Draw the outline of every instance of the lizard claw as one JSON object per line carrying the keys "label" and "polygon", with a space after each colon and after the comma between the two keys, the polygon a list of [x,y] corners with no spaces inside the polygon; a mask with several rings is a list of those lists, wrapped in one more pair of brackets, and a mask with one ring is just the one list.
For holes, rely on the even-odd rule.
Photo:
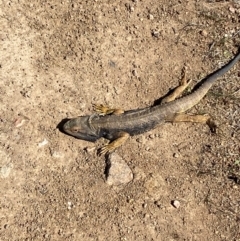
{"label": "lizard claw", "polygon": [[98,114],[103,116],[108,114],[108,112],[110,108],[106,106],[102,105],[93,104],[93,107],[94,109]]}
{"label": "lizard claw", "polygon": [[109,115],[112,114],[116,115],[120,115],[125,112],[123,111],[125,110],[115,108],[111,108],[107,106],[101,105],[103,104],[99,105],[93,104],[93,107],[96,112],[101,116]]}
{"label": "lizard claw", "polygon": [[97,154],[100,155],[98,156],[109,154],[115,149],[108,146],[110,145],[106,145],[102,147],[98,150]]}

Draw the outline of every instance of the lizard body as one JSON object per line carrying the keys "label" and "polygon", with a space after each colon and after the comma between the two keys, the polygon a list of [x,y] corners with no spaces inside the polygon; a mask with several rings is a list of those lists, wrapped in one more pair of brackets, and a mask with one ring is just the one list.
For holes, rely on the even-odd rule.
{"label": "lizard body", "polygon": [[[130,136],[142,133],[154,128],[158,125],[165,122],[174,120],[179,114],[184,112],[196,105],[207,93],[217,79],[231,69],[240,59],[240,53],[238,53],[235,58],[223,67],[213,73],[203,80],[203,83],[193,93],[175,100],[155,106],[139,109],[127,111],[121,114],[108,114],[103,116],[96,114],[86,116],[82,116],[68,120],[63,126],[63,130],[67,133],[77,138],[89,141],[95,141],[100,138],[103,137],[112,141],[112,142],[101,149],[99,154],[104,154],[112,151],[119,146]],[[182,121],[195,121],[193,120],[179,120]],[[201,121],[195,120],[198,122],[203,122]]]}

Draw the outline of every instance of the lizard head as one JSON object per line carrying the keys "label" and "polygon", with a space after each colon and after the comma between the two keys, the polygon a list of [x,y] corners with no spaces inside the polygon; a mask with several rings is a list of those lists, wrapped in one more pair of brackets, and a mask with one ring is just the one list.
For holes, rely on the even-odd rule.
{"label": "lizard head", "polygon": [[80,116],[82,117],[73,118],[69,120],[64,124],[63,128],[64,132],[79,139],[90,141],[94,142],[95,141],[100,138],[99,137],[98,134],[94,132],[95,131],[91,129],[89,122],[89,117],[91,116]]}

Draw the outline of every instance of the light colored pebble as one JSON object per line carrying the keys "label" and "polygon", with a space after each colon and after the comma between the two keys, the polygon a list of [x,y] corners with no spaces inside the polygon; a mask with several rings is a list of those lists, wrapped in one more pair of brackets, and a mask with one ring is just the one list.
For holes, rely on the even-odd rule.
{"label": "light colored pebble", "polygon": [[179,154],[178,153],[174,153],[173,156],[174,158],[178,158],[179,156]]}
{"label": "light colored pebble", "polygon": [[69,210],[72,209],[73,205],[71,201],[68,201],[67,203],[67,207]]}
{"label": "light colored pebble", "polygon": [[173,207],[177,208],[177,210],[180,206],[180,202],[177,200],[173,200],[172,203]]}
{"label": "light colored pebble", "polygon": [[107,179],[106,181],[108,185],[120,185],[125,184],[133,180],[133,174],[131,170],[127,164],[123,159],[124,158],[120,157],[117,153],[113,153],[109,155],[107,161],[107,173],[106,177]]}
{"label": "light colored pebble", "polygon": [[0,174],[1,178],[7,178],[10,174],[11,171],[13,167],[13,165],[14,164],[10,163],[6,165],[5,165],[0,168]]}
{"label": "light colored pebble", "polygon": [[155,135],[154,137],[154,134],[150,134],[149,137],[150,139],[154,139]]}
{"label": "light colored pebble", "polygon": [[138,76],[138,74],[135,68],[132,72],[133,76]]}
{"label": "light colored pebble", "polygon": [[29,120],[29,118],[25,116],[22,115],[18,117],[14,122],[15,127],[18,128],[22,126],[28,122]]}
{"label": "light colored pebble", "polygon": [[149,14],[148,17],[151,21],[152,20],[154,19],[154,16],[151,14]]}
{"label": "light colored pebble", "polygon": [[200,32],[202,36],[206,37],[208,34],[209,33],[205,30],[203,30]]}
{"label": "light colored pebble", "polygon": [[38,147],[42,147],[48,144],[48,140],[44,139],[42,142],[38,143]]}
{"label": "light colored pebble", "polygon": [[160,32],[156,30],[152,31],[152,34],[153,36],[158,38],[160,36]]}
{"label": "light colored pebble", "polygon": [[96,148],[94,147],[88,147],[85,149],[87,153],[93,153],[94,152]]}
{"label": "light colored pebble", "polygon": [[57,158],[63,158],[64,156],[64,154],[63,153],[58,151],[55,151],[52,153],[52,157]]}
{"label": "light colored pebble", "polygon": [[235,13],[236,9],[234,7],[230,6],[229,9],[229,10],[231,13]]}

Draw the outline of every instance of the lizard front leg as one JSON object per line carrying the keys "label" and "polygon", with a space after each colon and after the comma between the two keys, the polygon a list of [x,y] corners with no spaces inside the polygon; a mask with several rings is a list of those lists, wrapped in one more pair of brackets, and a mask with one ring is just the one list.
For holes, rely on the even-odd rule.
{"label": "lizard front leg", "polygon": [[111,108],[107,106],[102,105],[98,105],[94,104],[93,107],[96,112],[100,115],[104,116],[105,115],[113,114],[115,115],[119,115],[125,112],[123,111],[125,110],[115,108]]}
{"label": "lizard front leg", "polygon": [[125,132],[117,132],[119,133],[115,134],[116,139],[111,142],[108,144],[99,149],[98,153],[99,155],[108,154],[112,152],[118,147],[122,145],[129,137],[130,136],[129,133]]}

